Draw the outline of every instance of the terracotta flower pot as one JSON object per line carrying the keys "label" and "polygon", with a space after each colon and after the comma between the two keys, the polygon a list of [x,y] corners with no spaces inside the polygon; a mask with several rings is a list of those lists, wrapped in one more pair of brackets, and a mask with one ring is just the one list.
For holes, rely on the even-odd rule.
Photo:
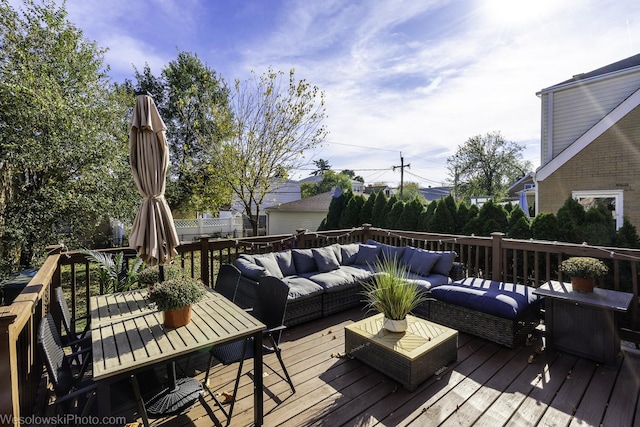
{"label": "terracotta flower pot", "polygon": [[595,279],[591,278],[575,277],[571,277],[571,282],[573,290],[579,292],[587,293],[592,292],[595,284]]}
{"label": "terracotta flower pot", "polygon": [[171,328],[175,328],[186,325],[190,322],[191,314],[191,305],[187,305],[178,309],[172,310],[167,310],[163,311],[164,321],[164,326]]}
{"label": "terracotta flower pot", "polygon": [[387,331],[392,332],[405,332],[407,328],[407,319],[397,320],[389,319],[385,317],[383,321],[383,326]]}

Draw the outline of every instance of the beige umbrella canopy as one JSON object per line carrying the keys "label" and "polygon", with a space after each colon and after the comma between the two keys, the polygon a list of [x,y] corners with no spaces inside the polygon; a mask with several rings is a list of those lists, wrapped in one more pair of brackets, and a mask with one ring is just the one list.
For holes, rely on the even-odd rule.
{"label": "beige umbrella canopy", "polygon": [[169,158],[168,144],[165,135],[166,127],[152,98],[146,93],[138,93],[131,123],[130,132],[130,160],[133,177],[137,188],[143,199],[133,224],[130,239],[130,246],[136,249],[141,259],[149,265],[162,265],[172,260],[177,253],[175,248],[179,245],[179,241],[171,212],[164,196]]}

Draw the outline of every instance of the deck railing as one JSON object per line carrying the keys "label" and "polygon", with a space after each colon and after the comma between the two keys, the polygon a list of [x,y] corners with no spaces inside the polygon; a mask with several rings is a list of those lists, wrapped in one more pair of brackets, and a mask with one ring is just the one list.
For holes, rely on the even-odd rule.
{"label": "deck railing", "polygon": [[[526,284],[536,287],[549,280],[566,280],[558,270],[563,259],[572,256],[589,256],[601,259],[611,268],[609,274],[598,281],[598,286],[632,293],[634,298],[629,311],[622,319],[622,337],[640,344],[640,325],[638,321],[638,263],[640,259],[640,250],[531,240],[506,239],[502,233],[495,233],[488,237],[467,236],[380,229],[365,225],[359,228],[320,232],[301,231],[296,234],[224,239],[203,237],[197,241],[185,242],[178,247],[179,256],[174,262],[191,276],[200,278],[208,286],[213,286],[220,263],[233,263],[241,253],[267,253],[289,248],[312,248],[338,243],[364,242],[371,240],[399,246],[408,245],[431,250],[455,250],[459,261],[466,265],[468,276]],[[16,420],[32,414],[34,399],[42,371],[42,363],[36,347],[36,332],[43,315],[51,310],[57,315],[55,304],[50,304],[53,288],[62,286],[69,299],[69,305],[75,317],[88,311],[89,296],[106,292],[98,282],[87,258],[80,252],[62,252],[51,250],[45,263],[12,305],[0,308],[0,425],[11,425],[7,417],[13,416]],[[129,259],[135,258],[136,252],[128,248],[113,248],[110,252],[124,252]]]}

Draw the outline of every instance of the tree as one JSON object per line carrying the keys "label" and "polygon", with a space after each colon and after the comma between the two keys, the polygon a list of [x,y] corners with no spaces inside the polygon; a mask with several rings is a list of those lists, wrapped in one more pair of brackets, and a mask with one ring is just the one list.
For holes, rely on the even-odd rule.
{"label": "tree", "polygon": [[522,154],[524,147],[513,142],[506,141],[499,132],[493,132],[483,135],[479,135],[469,138],[463,145],[459,146],[455,154],[447,159],[447,165],[450,175],[456,200],[467,200],[473,196],[491,196],[498,202],[506,195],[509,185],[532,168],[531,162],[522,160]]}
{"label": "tree", "polygon": [[328,161],[328,160],[323,159],[319,159],[314,161],[313,162],[317,169],[311,173],[311,175],[316,176],[320,175],[321,177],[327,171],[331,170],[331,167]]}
{"label": "tree", "polygon": [[405,204],[401,214],[396,224],[396,228],[402,230],[412,231],[416,231],[418,227],[418,221],[421,213],[424,209],[424,205],[422,201],[417,197]]}
{"label": "tree", "polygon": [[324,93],[304,80],[296,80],[293,68],[289,73],[288,80],[283,83],[284,73],[269,70],[259,77],[254,72],[249,80],[235,82],[231,105],[234,115],[233,136],[222,144],[221,149],[213,156],[212,169],[218,179],[231,190],[234,200],[242,205],[246,215],[251,222],[254,234],[257,234],[260,208],[266,194],[284,180],[292,169],[300,168],[303,151],[311,149],[323,141],[327,134],[323,121],[325,117]]}
{"label": "tree", "polygon": [[16,12],[6,0],[1,0],[0,7],[0,124],[0,259],[8,260],[9,267],[33,265],[45,246],[62,241],[71,248],[82,239],[96,236],[97,226],[107,218],[119,218],[127,222],[133,218],[139,199],[134,187],[128,162],[128,113],[134,104],[133,94],[122,87],[111,85],[106,74],[103,49],[83,38],[82,32],[68,21],[66,10],[50,1],[38,6],[31,0],[25,0],[21,13]]}
{"label": "tree", "polygon": [[339,228],[351,228],[356,227],[360,225],[358,222],[361,210],[365,202],[364,197],[360,195],[354,195],[349,201],[343,210],[339,222]]}
{"label": "tree", "polygon": [[140,73],[136,70],[137,87],[146,90],[154,97],[160,113],[167,126],[167,138],[170,148],[171,158],[166,197],[172,209],[185,212],[198,211],[217,211],[221,205],[230,203],[231,195],[228,187],[217,178],[213,165],[213,157],[217,155],[220,142],[231,137],[233,122],[229,102],[228,89],[223,80],[194,54],[187,52],[179,52],[178,57],[163,69],[161,79],[152,75],[148,66]]}
{"label": "tree", "polygon": [[453,233],[455,229],[455,219],[447,204],[444,199],[440,199],[437,203],[435,210],[432,215],[429,222],[429,231],[439,233]]}
{"label": "tree", "polygon": [[360,212],[360,216],[358,221],[359,225],[366,224],[372,224],[373,212],[377,197],[377,193],[372,193],[366,200]]}
{"label": "tree", "polygon": [[301,184],[301,198],[309,197],[329,191],[336,187],[338,187],[345,191],[352,191],[351,180],[348,176],[341,173],[337,174],[331,170],[327,170],[322,175],[322,179],[319,183],[307,182]]}
{"label": "tree", "polygon": [[371,217],[371,222],[372,226],[381,228],[384,227],[384,214],[388,200],[384,192],[377,192],[376,198]]}
{"label": "tree", "polygon": [[398,197],[403,201],[408,202],[418,198],[422,203],[426,204],[426,200],[419,190],[419,183],[408,182],[403,184],[403,191],[401,195],[399,193]]}

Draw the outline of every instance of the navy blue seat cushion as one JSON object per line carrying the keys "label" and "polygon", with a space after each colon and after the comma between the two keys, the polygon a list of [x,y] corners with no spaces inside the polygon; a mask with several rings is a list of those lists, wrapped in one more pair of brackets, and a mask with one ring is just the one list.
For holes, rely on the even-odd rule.
{"label": "navy blue seat cushion", "polygon": [[514,320],[524,310],[537,300],[538,296],[533,294],[534,288],[523,285],[472,278],[468,278],[463,280],[445,285],[431,287],[431,296],[439,300],[500,317]]}

